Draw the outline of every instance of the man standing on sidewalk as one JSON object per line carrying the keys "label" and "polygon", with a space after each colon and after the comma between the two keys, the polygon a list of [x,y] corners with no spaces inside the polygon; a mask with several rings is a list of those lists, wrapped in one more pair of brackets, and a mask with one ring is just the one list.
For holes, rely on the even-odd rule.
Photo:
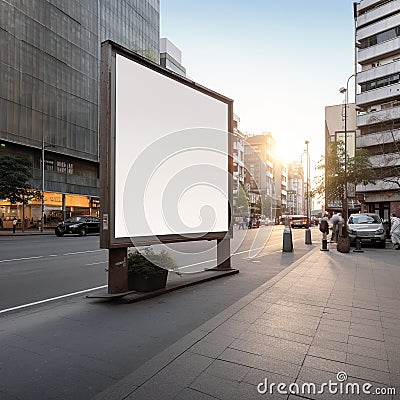
{"label": "man standing on sidewalk", "polygon": [[393,213],[391,219],[391,231],[390,229],[391,240],[393,244],[395,249],[400,250],[400,218],[397,217],[395,213]]}
{"label": "man standing on sidewalk", "polygon": [[17,220],[15,216],[14,216],[12,223],[13,227],[13,232],[14,234],[16,230]]}

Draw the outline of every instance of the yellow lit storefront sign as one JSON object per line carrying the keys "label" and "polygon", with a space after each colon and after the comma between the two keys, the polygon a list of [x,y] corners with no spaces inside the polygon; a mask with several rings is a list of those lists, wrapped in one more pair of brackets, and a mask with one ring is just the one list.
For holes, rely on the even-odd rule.
{"label": "yellow lit storefront sign", "polygon": [[[71,194],[65,194],[65,206],[67,207],[90,208],[90,197],[88,196],[75,195]],[[62,207],[62,194],[53,192],[44,192],[44,200],[45,206]],[[37,200],[33,200],[29,201],[29,205],[41,205],[41,199]],[[11,202],[4,200],[0,200],[0,206],[9,206]]]}
{"label": "yellow lit storefront sign", "polygon": [[72,195],[67,194],[66,197],[66,206],[68,207],[72,207],[89,208],[90,206],[90,197],[86,196]]}

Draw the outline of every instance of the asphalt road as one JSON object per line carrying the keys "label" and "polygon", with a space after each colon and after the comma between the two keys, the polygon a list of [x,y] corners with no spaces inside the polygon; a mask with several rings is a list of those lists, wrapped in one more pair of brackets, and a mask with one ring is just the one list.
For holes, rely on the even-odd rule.
{"label": "asphalt road", "polygon": [[[59,238],[54,235],[45,235],[41,236],[6,236],[0,237],[0,311],[6,309],[93,289],[107,285],[107,267],[108,251],[99,248],[99,236],[90,235],[85,237],[67,236]],[[158,250],[162,247],[166,248],[176,261],[184,273],[199,271],[216,266],[216,250],[215,241],[203,241],[159,246],[155,246]],[[247,230],[236,230],[231,247],[231,254],[249,251],[248,255],[254,256],[265,247],[271,232],[271,227],[263,227],[259,229]]]}
{"label": "asphalt road", "polygon": [[[270,237],[268,228],[237,233],[245,236],[232,261],[234,266],[240,269],[240,274],[183,289],[138,303],[122,304],[89,300],[82,295],[63,298],[42,304],[0,314],[0,399],[18,399],[88,399],[124,377],[167,347],[266,281],[307,252],[311,247],[304,245],[304,230],[293,231],[295,253],[282,253],[282,227],[275,227]],[[87,289],[106,282],[105,264],[93,264],[105,262],[107,253],[98,251],[98,237],[68,238],[62,241],[52,237],[0,238],[1,304],[4,311],[4,300],[10,305],[73,292],[83,288]],[[182,260],[195,260],[189,253],[201,254],[197,260],[202,260],[203,252],[183,251]],[[27,254],[38,259],[4,261],[19,258],[25,258]],[[248,253],[248,248],[259,249]]]}

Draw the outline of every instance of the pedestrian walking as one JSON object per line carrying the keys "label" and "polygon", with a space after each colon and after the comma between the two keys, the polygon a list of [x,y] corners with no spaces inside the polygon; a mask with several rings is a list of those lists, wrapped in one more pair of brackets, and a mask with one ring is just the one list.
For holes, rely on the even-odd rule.
{"label": "pedestrian walking", "polygon": [[13,229],[13,233],[17,232],[16,231],[16,226],[18,221],[17,221],[16,217],[14,217],[12,223]]}
{"label": "pedestrian walking", "polygon": [[344,220],[341,215],[341,213],[338,213],[333,215],[330,222],[331,222],[332,226],[332,233],[331,242],[337,242],[339,235],[339,227],[342,227],[344,222]]}
{"label": "pedestrian walking", "polygon": [[395,249],[400,250],[400,218],[397,217],[395,213],[393,213],[391,219],[391,231],[390,229],[391,240]]}
{"label": "pedestrian walking", "polygon": [[239,231],[241,229],[243,229],[243,217],[238,217],[237,220],[238,227]]}

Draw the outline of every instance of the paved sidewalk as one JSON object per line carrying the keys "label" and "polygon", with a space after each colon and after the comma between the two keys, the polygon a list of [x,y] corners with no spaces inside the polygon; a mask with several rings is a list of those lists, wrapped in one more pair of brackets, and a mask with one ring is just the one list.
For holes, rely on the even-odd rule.
{"label": "paved sidewalk", "polygon": [[[158,400],[265,399],[364,399],[372,397],[362,392],[363,388],[372,392],[379,388],[395,387],[398,393],[394,395],[380,395],[379,399],[400,399],[400,252],[390,249],[367,248],[361,253],[342,254],[337,252],[334,245],[330,245],[330,252],[320,252],[318,246],[273,278],[183,338],[119,382],[96,396],[95,400],[150,399]],[[346,375],[342,386],[344,391],[348,383],[359,384],[361,395],[331,394],[326,386],[324,394],[311,394],[307,391],[299,395],[279,394],[276,386],[272,388],[273,394],[259,394],[256,389],[266,390],[265,379],[272,384],[311,383],[319,386],[330,381],[340,386],[338,380]]]}

